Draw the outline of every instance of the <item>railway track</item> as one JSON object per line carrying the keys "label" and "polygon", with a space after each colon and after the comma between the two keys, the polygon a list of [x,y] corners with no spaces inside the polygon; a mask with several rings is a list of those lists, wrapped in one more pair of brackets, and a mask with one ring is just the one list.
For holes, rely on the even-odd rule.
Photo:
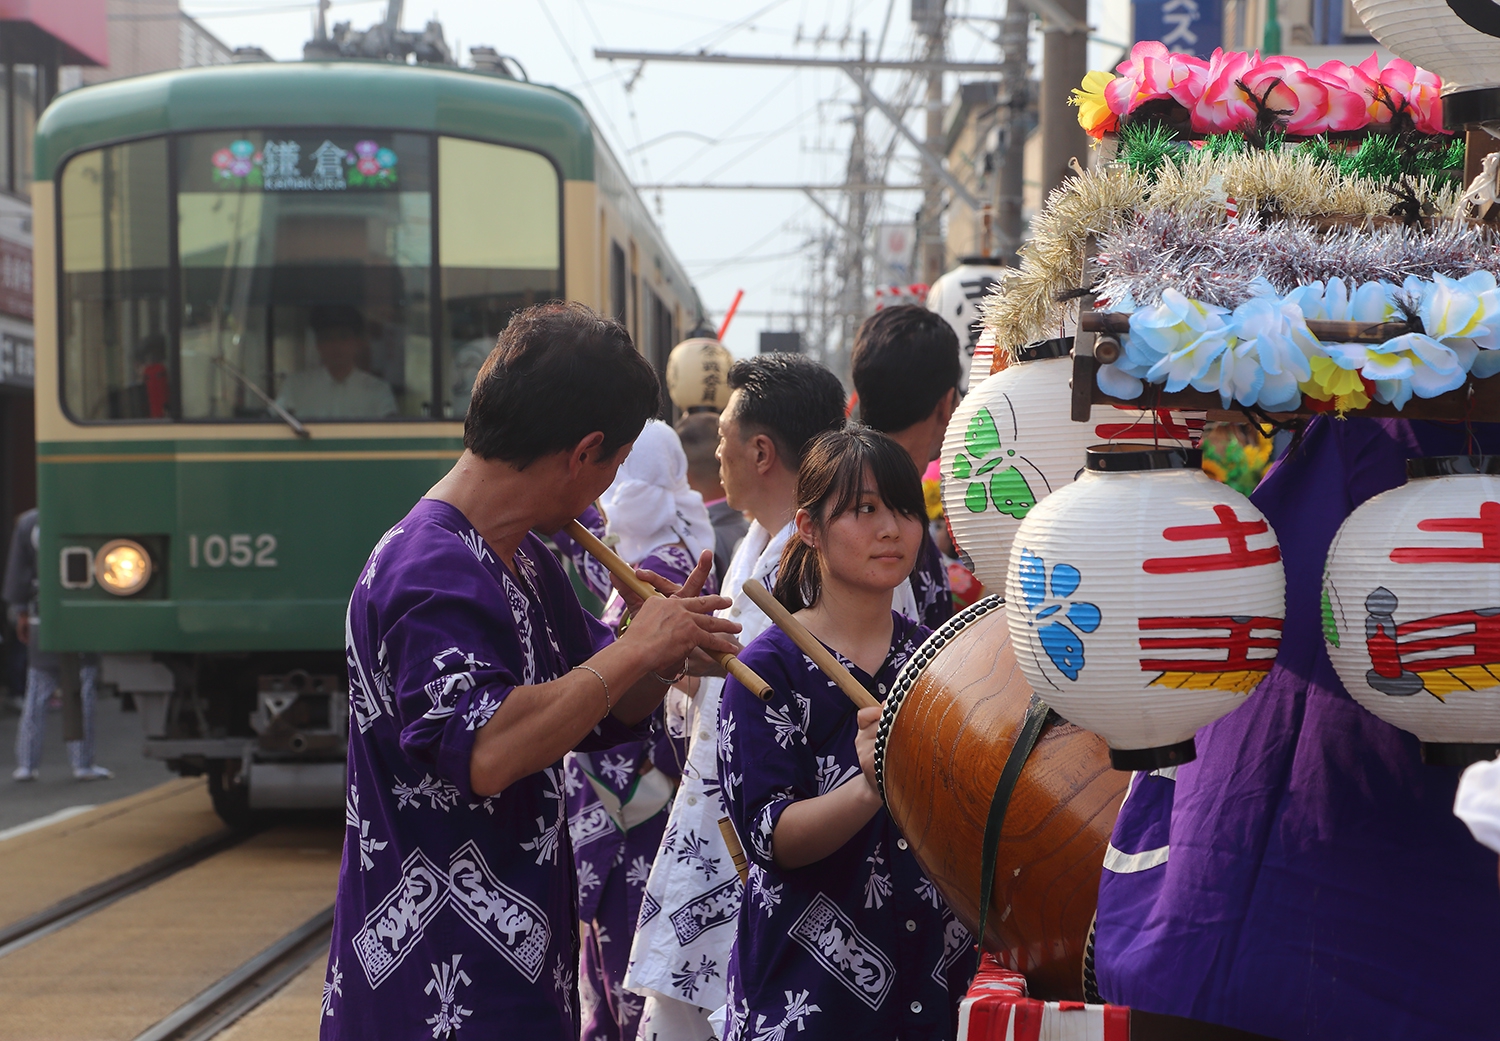
{"label": "railway track", "polygon": [[331,904],[323,910],[239,966],[136,1037],[132,1041],[209,1041],[274,995],[313,961],[327,954],[335,908]]}
{"label": "railway track", "polygon": [[158,883],[208,858],[234,847],[252,836],[251,831],[225,831],[200,839],[67,897],[40,911],[0,928],[0,958],[57,932],[123,899]]}
{"label": "railway track", "polygon": [[[0,927],[0,1005],[17,1014],[0,1029],[0,1037],[34,1036],[38,1024],[62,1037],[111,1037],[121,1041],[210,1041],[268,1001],[328,952],[334,909],[330,903],[302,922],[285,912],[300,903],[302,916],[321,905],[308,896],[330,898],[333,890],[314,880],[331,869],[337,846],[323,830],[303,825],[242,831],[220,831],[196,839],[78,891],[38,911]],[[31,997],[16,981],[111,950],[89,970],[89,979],[49,999]],[[136,974],[111,946],[123,937],[148,935],[162,922],[161,938],[144,971]],[[252,906],[266,907],[266,916],[246,915],[245,905],[203,918],[204,896],[233,891]],[[207,963],[186,953],[202,943],[202,936],[214,936]],[[153,997],[150,1018],[140,1017],[142,997],[153,992],[166,1000]],[[308,1021],[316,1030],[317,1006],[313,996]],[[138,941],[130,941],[128,958],[143,953]],[[202,925],[182,931],[195,914]],[[17,998],[31,1004],[23,1010],[13,1006]],[[222,958],[238,944],[238,958]],[[74,845],[71,855],[88,854]]]}

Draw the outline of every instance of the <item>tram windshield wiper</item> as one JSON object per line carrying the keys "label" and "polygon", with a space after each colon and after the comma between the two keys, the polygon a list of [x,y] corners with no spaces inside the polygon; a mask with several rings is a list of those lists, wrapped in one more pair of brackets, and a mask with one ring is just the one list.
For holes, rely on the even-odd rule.
{"label": "tram windshield wiper", "polygon": [[223,357],[214,357],[214,361],[246,388],[259,398],[271,411],[284,421],[299,438],[308,439],[311,435],[305,426],[295,417],[269,396],[256,384]]}

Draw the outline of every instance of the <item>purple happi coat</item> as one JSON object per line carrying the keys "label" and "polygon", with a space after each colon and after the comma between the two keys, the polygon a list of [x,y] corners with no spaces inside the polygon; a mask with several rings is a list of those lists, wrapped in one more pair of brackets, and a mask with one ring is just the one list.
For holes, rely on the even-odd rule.
{"label": "purple happi coat", "polygon": [[946,563],[929,530],[925,527],[915,566],[909,578],[921,624],[934,631],[954,615],[953,599]]}
{"label": "purple happi coat", "polygon": [[1293,1041],[1371,1038],[1429,1041],[1500,1036],[1493,957],[1500,926],[1495,854],[1478,845],[1452,811],[1459,769],[1422,765],[1416,737],[1377,719],[1350,698],[1332,669],[1321,634],[1319,600],[1326,551],[1341,521],[1368,498],[1402,484],[1407,457],[1500,451],[1500,426],[1477,425],[1471,450],[1463,427],[1425,422],[1322,418],[1310,424],[1304,442],[1270,473],[1252,498],[1276,530],[1286,565],[1287,611],[1283,641],[1271,674],[1241,708],[1198,732],[1196,762],[1134,777],[1115,829],[1101,882],[1096,937],[1096,974],[1103,998],[1152,1011],[1187,1016]]}
{"label": "purple happi coat", "polygon": [[[855,749],[856,707],[778,628],[757,637],[739,656],[775,689],[770,702],[763,702],[732,678],[725,683],[719,726],[719,774],[729,811],[750,861],[748,886],[738,914],[738,931],[730,961],[725,1041],[764,1041],[802,1036],[916,1041],[954,1037],[958,1004],[976,967],[973,940],[924,874],[884,808],[836,853],[795,870],[778,868],[773,861],[772,832],[783,811],[794,801],[816,797],[847,783],[864,784]],[[930,632],[894,612],[891,651],[873,678],[840,656],[842,663],[882,702],[902,667]]]}
{"label": "purple happi coat", "polygon": [[[653,716],[655,731],[650,740],[628,742],[605,751],[571,754],[565,762],[569,823],[579,889],[579,915],[582,921],[580,987],[583,1041],[632,1041],[645,998],[622,989],[648,872],[657,853],[687,750],[686,734],[669,734],[660,708]],[[696,563],[681,546],[660,546],[636,564],[681,585]],[[617,595],[606,607],[603,622],[614,632],[624,620],[625,604]],[[703,592],[712,593],[712,577]],[[605,806],[606,793],[613,804]]]}
{"label": "purple happi coat", "polygon": [[[605,565],[590,554],[569,535],[564,529],[551,535],[551,539],[561,553],[570,560],[586,588],[605,603],[610,599],[613,588],[611,576]],[[603,517],[595,505],[589,505],[577,519],[580,524],[602,541],[606,536],[606,525]]]}
{"label": "purple happi coat", "polygon": [[[346,628],[351,704],[345,846],[323,1002],[321,1036],[326,1039],[513,1037],[569,1040],[578,1037],[576,899],[562,762],[523,778],[492,799],[478,796],[470,789],[470,758],[477,730],[489,721],[513,687],[555,680],[611,642],[609,630],[583,611],[559,562],[535,535],[527,535],[509,572],[460,511],[445,502],[424,499],[375,546],[350,600]],[[584,745],[603,748],[641,735],[607,718]]]}

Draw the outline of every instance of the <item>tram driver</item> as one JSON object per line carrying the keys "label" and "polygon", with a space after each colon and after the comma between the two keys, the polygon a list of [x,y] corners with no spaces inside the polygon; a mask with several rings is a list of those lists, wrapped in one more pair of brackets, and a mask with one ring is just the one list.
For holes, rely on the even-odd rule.
{"label": "tram driver", "polygon": [[360,359],[368,356],[369,344],[365,320],[358,308],[345,304],[322,304],[310,308],[309,324],[314,334],[320,365],[285,376],[277,403],[301,419],[374,419],[397,416],[398,410],[392,388],[386,381],[359,367]]}

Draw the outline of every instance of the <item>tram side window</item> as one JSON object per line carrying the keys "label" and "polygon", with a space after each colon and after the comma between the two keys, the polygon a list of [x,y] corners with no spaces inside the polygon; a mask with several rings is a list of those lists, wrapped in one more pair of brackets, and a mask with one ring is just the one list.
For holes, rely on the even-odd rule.
{"label": "tram side window", "polygon": [[74,157],[63,170],[60,187],[62,230],[63,306],[62,323],[64,399],[71,414],[82,420],[170,419],[172,388],[175,382],[168,342],[169,233],[166,141],[156,139],[90,151]]}
{"label": "tram side window", "polygon": [[460,419],[465,413],[476,374],[515,310],[562,295],[559,176],[549,161],[537,154],[520,149],[440,136],[438,146],[439,193],[439,243],[442,303],[441,385],[444,416]]}
{"label": "tram side window", "polygon": [[182,302],[181,327],[182,417],[187,420],[274,420],[270,400],[303,420],[368,420],[432,417],[430,143],[424,134],[296,128],[183,135],[177,142],[178,241]]}

